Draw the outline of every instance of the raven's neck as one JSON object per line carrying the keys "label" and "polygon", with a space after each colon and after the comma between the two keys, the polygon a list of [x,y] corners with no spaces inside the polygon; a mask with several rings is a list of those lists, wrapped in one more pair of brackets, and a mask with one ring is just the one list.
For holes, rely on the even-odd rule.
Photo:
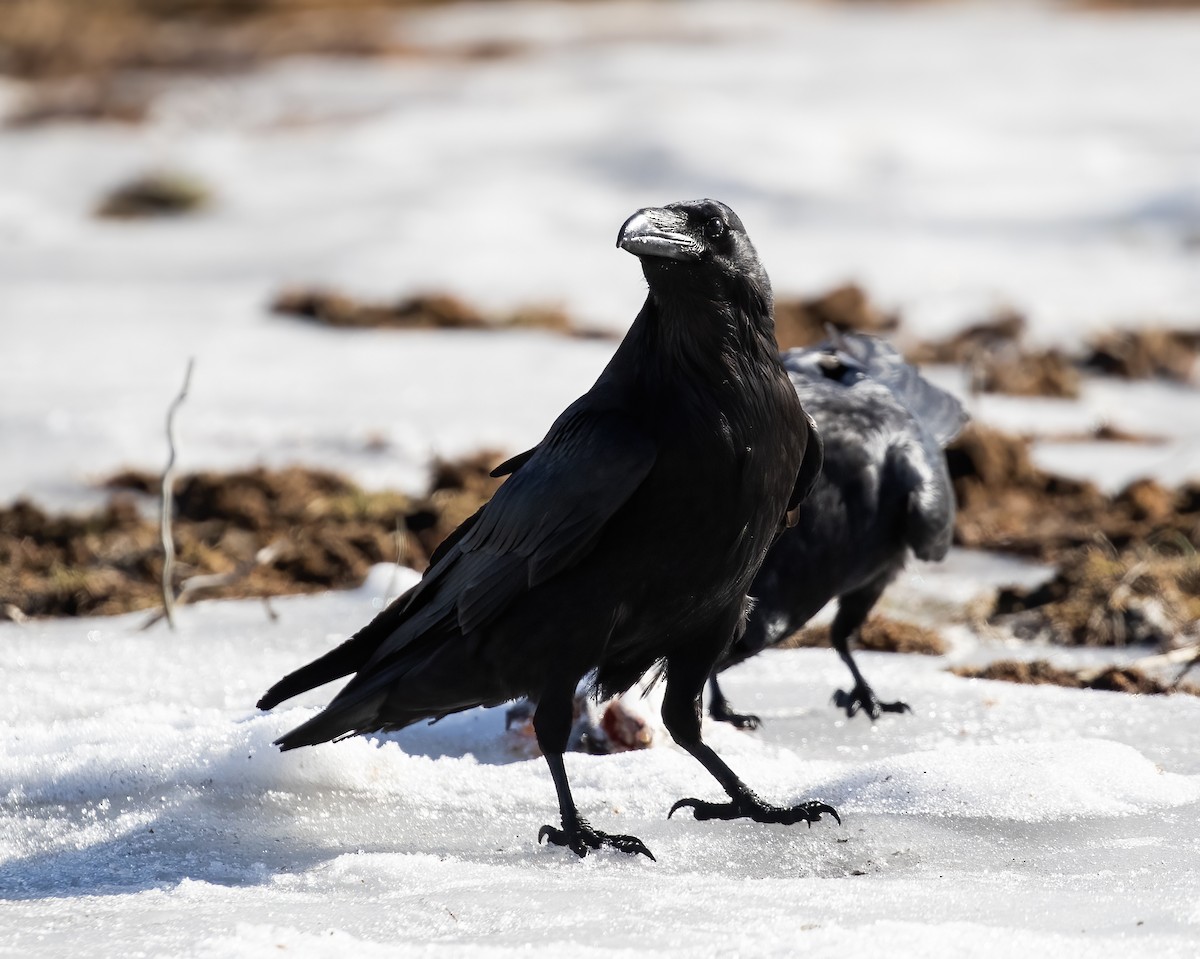
{"label": "raven's neck", "polygon": [[653,289],[617,353],[624,355],[618,366],[636,375],[640,388],[651,393],[703,385],[720,393],[743,391],[748,378],[761,377],[764,370],[779,364],[769,297],[747,291],[743,303],[691,295],[656,296]]}

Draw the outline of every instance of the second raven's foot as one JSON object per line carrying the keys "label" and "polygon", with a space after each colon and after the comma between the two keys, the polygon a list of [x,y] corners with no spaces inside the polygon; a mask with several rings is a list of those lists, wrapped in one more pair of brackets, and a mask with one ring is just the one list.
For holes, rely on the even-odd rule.
{"label": "second raven's foot", "polygon": [[909,705],[901,701],[886,703],[879,701],[870,687],[864,683],[859,683],[849,693],[838,689],[833,698],[834,705],[846,711],[847,717],[851,718],[861,711],[873,720],[877,720],[882,713],[903,713],[912,711]]}
{"label": "second raven's foot", "polygon": [[656,862],[656,858],[639,838],[629,835],[609,834],[595,830],[585,820],[580,819],[575,829],[561,829],[545,824],[539,831],[538,838],[540,843],[544,839],[555,845],[567,846],[579,856],[584,857],[593,849],[609,846],[629,854],[641,854]]}
{"label": "second raven's foot", "polygon": [[830,815],[840,824],[840,817],[834,808],[823,802],[814,800],[803,802],[791,807],[782,807],[770,805],[751,793],[743,798],[726,803],[713,803],[691,798],[681,799],[674,804],[668,814],[668,819],[680,808],[692,808],[695,820],[728,820],[747,818],[760,823],[774,823],[788,825],[803,821],[812,824],[826,814]]}
{"label": "second raven's foot", "polygon": [[740,713],[731,708],[727,700],[721,699],[714,699],[709,708],[709,715],[715,721],[728,723],[739,729],[754,730],[759,729],[763,723],[758,715]]}

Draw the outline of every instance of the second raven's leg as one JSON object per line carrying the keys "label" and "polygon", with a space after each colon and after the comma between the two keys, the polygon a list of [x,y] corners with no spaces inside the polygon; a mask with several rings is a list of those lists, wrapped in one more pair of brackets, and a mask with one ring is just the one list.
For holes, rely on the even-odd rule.
{"label": "second raven's leg", "polygon": [[731,723],[736,728],[753,730],[761,727],[761,718],[757,715],[749,713],[740,713],[732,707],[718,684],[716,672],[709,677],[710,696],[708,710],[709,715],[714,721]]}
{"label": "second raven's leg", "polygon": [[546,839],[551,844],[567,846],[582,858],[591,850],[607,845],[628,853],[640,853],[654,860],[654,856],[641,840],[634,836],[609,834],[595,830],[579,814],[568,783],[563,755],[569,738],[573,720],[574,683],[567,683],[544,693],[538,703],[533,719],[537,739],[551,772],[558,799],[562,828],[545,825],[539,830],[539,840]]}
{"label": "second raven's leg", "polygon": [[831,628],[831,640],[840,657],[850,670],[856,685],[848,692],[839,689],[834,696],[835,705],[845,710],[848,717],[853,717],[860,709],[874,721],[883,712],[911,712],[911,708],[904,702],[880,702],[858,668],[850,649],[851,640],[856,637],[871,610],[894,575],[890,570],[858,590],[842,595],[838,601],[838,610]]}
{"label": "second raven's leg", "polygon": [[702,657],[695,655],[696,649],[687,653],[669,658],[667,665],[667,683],[662,710],[664,723],[676,742],[693,756],[714,776],[732,800],[728,803],[711,803],[692,798],[682,799],[672,806],[667,818],[680,808],[691,808],[698,820],[749,818],[759,822],[790,824],[802,821],[810,824],[826,813],[841,821],[834,808],[821,801],[806,801],[791,807],[781,807],[768,804],[747,787],[701,738],[700,695],[710,666]]}

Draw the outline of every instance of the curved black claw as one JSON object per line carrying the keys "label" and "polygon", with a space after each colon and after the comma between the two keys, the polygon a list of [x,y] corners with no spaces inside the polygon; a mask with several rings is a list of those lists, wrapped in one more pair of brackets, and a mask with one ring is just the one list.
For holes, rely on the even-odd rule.
{"label": "curved black claw", "polygon": [[847,717],[853,718],[860,710],[874,721],[884,712],[893,713],[913,712],[908,704],[901,701],[887,703],[879,702],[871,688],[864,684],[858,684],[849,693],[838,689],[833,698],[834,705],[845,710]]}
{"label": "curved black claw", "polygon": [[761,718],[755,714],[735,712],[726,702],[717,702],[710,707],[709,714],[714,721],[728,723],[739,729],[756,730],[760,728],[762,724]]}
{"label": "curved black claw", "polygon": [[629,854],[641,854],[656,862],[656,858],[640,839],[632,835],[609,834],[595,830],[585,820],[580,820],[578,829],[566,830],[548,825],[541,826],[538,836],[539,843],[546,839],[550,844],[568,847],[582,858],[586,856],[590,850],[608,846]]}
{"label": "curved black claw", "polygon": [[814,800],[803,802],[791,807],[772,806],[755,797],[750,799],[725,803],[714,803],[691,798],[681,799],[674,804],[668,814],[668,819],[680,808],[692,808],[695,820],[731,820],[741,818],[748,818],[761,823],[775,823],[789,825],[802,821],[812,824],[826,814],[831,816],[840,824],[840,816],[834,808],[823,802]]}

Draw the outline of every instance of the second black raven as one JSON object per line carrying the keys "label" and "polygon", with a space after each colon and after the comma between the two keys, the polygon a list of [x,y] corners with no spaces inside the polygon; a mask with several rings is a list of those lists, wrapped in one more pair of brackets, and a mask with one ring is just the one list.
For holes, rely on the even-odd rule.
{"label": "second black raven", "polygon": [[[796,524],[776,542],[750,590],[756,601],[746,631],[717,667],[719,672],[786,638],[836,597],[839,605],[830,631],[833,644],[851,672],[855,684],[849,692],[839,690],[834,700],[851,717],[860,709],[874,720],[883,712],[903,712],[909,707],[902,702],[880,703],[854,661],[849,646],[873,606],[904,565],[909,552],[924,560],[942,560],[951,545],[955,514],[954,497],[943,449],[958,433],[967,417],[956,398],[932,385],[883,340],[864,334],[844,334],[832,343],[810,349],[792,349],[782,358],[802,403],[818,425],[824,446],[824,468]],[[713,674],[710,683],[710,716],[748,729],[759,726],[758,717],[733,711]]]}
{"label": "second black raven", "polygon": [[422,580],[344,644],[275,684],[257,704],[264,709],[335,678],[356,674],[323,711],[276,741],[285,750],[354,734],[393,729],[480,705],[495,705],[524,696],[538,701],[533,725],[556,786],[562,827],[544,826],[539,835],[583,855],[601,845],[651,855],[640,839],[596,831],[578,814],[563,763],[576,685],[588,673],[605,695],[623,691],[657,663],[665,665],[664,723],[676,741],[699,760],[729,794],[729,803],[681,800],[699,819],[749,817],[762,822],[811,822],[835,810],[817,800],[782,808],[764,803],[700,738],[700,695],[713,667],[745,623],[748,587],[789,512],[807,493],[819,468],[819,446],[776,352],[769,281],[739,218],[722,203],[706,200],[639,210],[622,225],[617,245],[639,257],[650,289],[644,306],[596,384],[557,418],[542,443],[497,469],[508,478],[491,500],[438,548]]}

